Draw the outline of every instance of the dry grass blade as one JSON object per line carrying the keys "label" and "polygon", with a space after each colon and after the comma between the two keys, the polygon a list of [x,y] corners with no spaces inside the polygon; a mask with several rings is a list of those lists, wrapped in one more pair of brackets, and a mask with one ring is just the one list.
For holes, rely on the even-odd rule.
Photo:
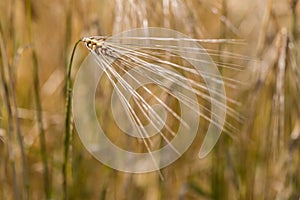
{"label": "dry grass blade", "polygon": [[6,106],[8,118],[8,138],[7,145],[8,151],[9,161],[11,168],[12,177],[13,189],[13,193],[14,199],[20,199],[21,197],[20,191],[17,182],[17,177],[15,159],[15,151],[13,145],[14,144],[13,140],[14,136],[13,137],[14,132],[13,121],[13,116],[11,103],[9,97],[10,96],[9,91],[9,86],[6,80],[4,66],[8,67],[6,65],[5,59],[7,59],[4,52],[5,52],[4,43],[2,36],[2,27],[0,27],[0,38],[1,52],[0,57],[2,61],[0,65],[1,80],[4,93],[5,104]]}
{"label": "dry grass blade", "polygon": [[284,137],[284,127],[285,121],[284,114],[284,85],[286,66],[286,57],[288,41],[287,31],[284,28],[281,32],[279,40],[280,45],[278,49],[279,50],[278,55],[279,55],[277,65],[277,70],[276,68],[277,73],[275,90],[273,95],[272,118],[272,126],[273,134],[274,134],[272,138],[273,140],[272,144],[273,148],[274,158],[278,157],[278,156],[280,149],[284,149],[283,145]]}

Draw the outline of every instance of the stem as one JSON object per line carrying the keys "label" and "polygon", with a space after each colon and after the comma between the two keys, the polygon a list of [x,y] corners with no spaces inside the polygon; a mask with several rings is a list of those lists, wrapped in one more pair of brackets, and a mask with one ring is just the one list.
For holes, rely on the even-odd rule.
{"label": "stem", "polygon": [[[226,23],[221,20],[220,33],[222,39],[225,39],[226,37]],[[227,18],[227,4],[226,0],[222,0],[222,15],[226,20]],[[221,42],[219,45],[219,49],[220,55],[218,57],[218,61],[221,62],[222,62],[222,56],[221,54],[224,49],[224,43]],[[223,71],[223,70],[222,66],[219,70],[220,70],[221,76]]]}
{"label": "stem", "polygon": [[[50,199],[51,197],[51,185],[49,176],[48,161],[46,149],[46,142],[45,133],[43,125],[42,107],[41,104],[39,89],[39,78],[38,63],[36,51],[34,45],[32,48],[33,70],[34,91],[35,101],[37,112],[37,119],[39,135],[40,145],[40,150],[43,166],[44,174],[43,172],[44,178],[44,190],[46,199]],[[32,25],[31,6],[31,0],[27,0],[26,4],[28,21],[29,31],[29,40],[32,45],[32,37],[32,28],[31,23]]]}
{"label": "stem", "polygon": [[37,118],[39,134],[40,146],[40,150],[44,171],[44,190],[46,198],[46,199],[50,199],[51,197],[51,187],[49,175],[48,162],[47,154],[46,149],[46,143],[45,132],[43,126],[43,122],[42,109],[39,91],[39,86],[38,65],[36,52],[33,48],[32,53],[33,64],[34,82],[34,87],[35,101],[37,110],[36,115],[37,113]]}
{"label": "stem", "polygon": [[70,136],[71,134],[71,93],[72,89],[71,74],[72,65],[75,52],[76,48],[81,41],[82,40],[78,40],[74,46],[71,56],[69,64],[67,69],[66,86],[66,107],[65,126],[65,130],[64,149],[64,159],[62,171],[63,175],[63,187],[64,199],[68,199],[67,184],[67,169],[69,157]]}
{"label": "stem", "polygon": [[294,40],[297,42],[298,37],[297,30],[297,16],[296,5],[297,7],[298,0],[291,0],[291,5],[290,5],[292,12],[292,31]]}
{"label": "stem", "polygon": [[270,18],[272,11],[273,0],[268,0],[264,15],[264,16],[262,20],[262,24],[260,33],[258,37],[258,40],[256,49],[257,57],[260,57],[262,53],[265,42],[267,35],[267,31],[269,24]]}
{"label": "stem", "polygon": [[[20,195],[16,177],[17,177],[16,172],[15,159],[15,155],[13,145],[13,124],[12,126],[13,116],[9,99],[9,88],[7,83],[5,79],[5,73],[4,69],[5,61],[4,54],[2,46],[4,45],[1,41],[1,46],[0,57],[4,63],[0,63],[0,70],[1,78],[4,94],[5,104],[7,109],[8,119],[8,140],[7,144],[8,148],[9,162],[11,163],[12,175],[13,193],[16,200],[20,199]],[[1,39],[2,37],[2,30],[1,32]]]}
{"label": "stem", "polygon": [[[299,36],[298,35],[297,22],[298,24],[297,16],[297,12],[296,8],[299,1],[297,0],[291,0],[292,17],[292,31],[293,39],[295,42],[295,44],[297,44]],[[295,50],[296,51],[295,58],[296,62],[298,62],[299,56],[298,54],[299,50],[297,47]]]}
{"label": "stem", "polygon": [[[12,112],[12,116],[14,120],[16,128],[17,137],[21,155],[22,165],[22,169],[23,181],[24,189],[23,193],[24,193],[23,199],[29,199],[29,187],[28,170],[26,158],[25,151],[22,134],[19,121],[19,116],[17,106],[18,108],[15,93],[15,86],[12,74],[11,66],[9,66],[8,60],[4,58],[8,57],[6,54],[6,50],[3,38],[2,26],[0,24],[0,34],[1,50],[2,54],[3,66],[8,69],[8,79],[7,88],[8,92],[11,91],[12,103],[12,108],[14,109]],[[9,95],[9,93],[6,94]],[[4,74],[4,69],[3,72]]]}

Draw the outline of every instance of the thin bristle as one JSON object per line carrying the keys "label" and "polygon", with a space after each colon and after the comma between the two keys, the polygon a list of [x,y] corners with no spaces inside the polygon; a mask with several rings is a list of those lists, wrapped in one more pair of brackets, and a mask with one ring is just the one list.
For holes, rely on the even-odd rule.
{"label": "thin bristle", "polygon": [[[93,54],[96,59],[97,64],[106,75],[117,94],[131,126],[135,136],[142,138],[142,142],[150,154],[155,165],[159,170],[159,165],[152,155],[150,146],[154,146],[151,138],[154,134],[145,129],[140,118],[141,116],[149,122],[153,127],[152,131],[157,132],[166,143],[179,157],[181,154],[172,144],[167,135],[176,137],[176,132],[152,107],[144,97],[145,93],[149,96],[161,106],[166,112],[168,116],[174,118],[177,124],[181,124],[190,130],[189,122],[184,119],[182,113],[177,113],[177,107],[171,106],[161,98],[165,92],[169,97],[177,100],[180,106],[184,106],[201,118],[207,121],[221,132],[227,133],[230,137],[234,137],[230,131],[237,130],[230,122],[222,122],[224,117],[221,113],[227,111],[227,114],[238,122],[242,119],[237,112],[226,103],[227,101],[234,105],[240,104],[235,100],[228,98],[222,86],[224,83],[229,87],[234,88],[242,82],[226,77],[222,77],[216,73],[217,67],[240,71],[243,69],[240,65],[220,62],[220,60],[216,65],[208,55],[217,56],[221,55],[215,50],[206,50],[199,46],[192,45],[196,42],[219,43],[228,43],[241,44],[242,40],[228,39],[198,39],[165,37],[142,37],[118,36],[110,38],[100,37],[83,38],[82,40]],[[163,89],[161,94],[156,94],[139,80],[141,77],[159,88]],[[222,56],[233,59],[247,60],[247,57],[229,52],[222,52]],[[208,65],[200,70],[188,65],[193,64],[203,66]],[[126,96],[130,96],[132,100],[137,107],[133,107]],[[138,93],[132,84],[140,86],[141,90]],[[210,88],[209,83],[215,85],[213,90]],[[182,64],[187,60],[191,64]],[[196,95],[191,99],[190,94]],[[164,132],[160,130],[164,126]],[[126,75],[126,80],[122,77]],[[201,75],[199,79],[199,72]]]}

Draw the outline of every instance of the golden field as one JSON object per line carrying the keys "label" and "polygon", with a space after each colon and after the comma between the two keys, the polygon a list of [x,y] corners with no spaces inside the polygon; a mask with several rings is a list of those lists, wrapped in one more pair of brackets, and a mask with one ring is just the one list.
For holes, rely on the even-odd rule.
{"label": "golden field", "polygon": [[[209,0],[80,0],[55,0],[49,1],[27,0],[0,0],[0,7],[0,138],[0,199],[143,199],[147,200],[166,199],[245,199],[290,199],[295,200],[300,198],[300,59],[299,52],[300,6],[297,0]],[[226,120],[235,128],[223,134],[211,153],[203,159],[199,159],[197,155],[204,135],[200,129],[195,141],[179,160],[161,170],[163,181],[157,172],[142,174],[123,173],[107,167],[90,155],[81,142],[71,121],[67,126],[71,127],[70,144],[65,144],[66,128],[65,118],[66,104],[66,74],[73,46],[81,37],[95,35],[110,36],[123,31],[141,27],[160,27],[169,28],[183,33],[192,38],[207,39],[243,39],[244,45],[214,44],[204,44],[204,48],[216,50],[216,55],[212,56],[215,62],[228,63],[243,69],[239,72],[229,69],[221,71],[224,76],[238,81],[234,89],[226,87],[227,96],[240,102],[240,106],[230,105],[241,118],[239,122],[228,116]],[[81,63],[89,53],[82,42],[76,50],[71,77],[74,79]],[[105,115],[105,106],[112,86],[105,86],[98,98],[99,104],[98,113]],[[99,120],[106,124],[105,130],[111,133],[112,140],[117,140],[120,131],[115,129],[110,115]],[[245,55],[244,59],[222,59],[227,52]],[[132,143],[131,150],[138,150],[140,143]],[[208,121],[202,120],[203,130],[207,125]],[[66,149],[69,155],[65,161]]]}

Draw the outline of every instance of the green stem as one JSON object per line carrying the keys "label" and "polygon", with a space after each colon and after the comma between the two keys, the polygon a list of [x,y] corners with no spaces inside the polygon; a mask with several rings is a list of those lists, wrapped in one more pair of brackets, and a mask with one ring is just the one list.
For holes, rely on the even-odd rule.
{"label": "green stem", "polygon": [[65,126],[65,130],[64,149],[64,159],[62,171],[63,175],[63,187],[64,199],[68,199],[67,184],[67,169],[69,157],[70,136],[71,134],[71,93],[72,89],[71,74],[72,65],[75,52],[76,49],[81,40],[78,40],[74,46],[71,56],[69,64],[67,69],[66,86],[66,107]]}
{"label": "green stem", "polygon": [[14,112],[13,117],[15,124],[17,136],[17,138],[20,150],[22,163],[22,167],[23,183],[24,187],[23,194],[23,199],[29,199],[29,184],[28,171],[27,162],[26,158],[24,145],[23,141],[23,137],[20,126],[18,109],[15,92],[15,84],[13,78],[13,73],[11,68],[16,66],[10,66],[9,61],[3,58],[8,58],[7,54],[6,53],[6,48],[4,43],[2,27],[0,23],[0,29],[1,49],[2,55],[3,65],[8,71],[8,78],[7,89],[11,96],[12,102],[13,114]]}
{"label": "green stem", "polygon": [[[40,147],[41,159],[42,159],[44,174],[43,172],[44,184],[44,190],[46,199],[50,199],[51,197],[51,185],[50,181],[48,165],[48,161],[46,149],[46,139],[43,124],[42,108],[39,90],[39,78],[38,63],[36,51],[34,45],[32,48],[33,70],[34,91],[35,101],[37,112],[36,111],[37,117],[38,129],[39,133]],[[28,21],[29,40],[32,45],[32,37],[33,39],[32,32],[32,25],[31,4],[31,0],[27,0],[26,5]]]}
{"label": "green stem", "polygon": [[37,109],[37,118],[39,134],[40,146],[40,150],[44,171],[44,191],[46,196],[46,200],[51,198],[51,187],[49,175],[48,162],[46,147],[46,142],[45,133],[42,120],[43,118],[42,113],[42,109],[39,91],[39,77],[37,57],[35,49],[34,48],[32,53],[33,63],[34,83],[34,85],[35,101]]}
{"label": "green stem", "polygon": [[[5,61],[3,49],[3,44],[1,41],[1,46],[0,57],[4,63],[0,63],[0,70],[2,86],[3,86],[5,104],[7,109],[8,119],[8,140],[7,144],[8,148],[9,161],[11,165],[12,180],[13,188],[14,199],[18,200],[20,197],[19,189],[17,183],[16,167],[15,160],[15,154],[13,146],[13,132],[14,132],[12,123],[13,121],[13,117],[10,100],[9,99],[9,88],[5,78],[5,73],[4,69]],[[2,35],[1,33],[1,37],[2,39]]]}

